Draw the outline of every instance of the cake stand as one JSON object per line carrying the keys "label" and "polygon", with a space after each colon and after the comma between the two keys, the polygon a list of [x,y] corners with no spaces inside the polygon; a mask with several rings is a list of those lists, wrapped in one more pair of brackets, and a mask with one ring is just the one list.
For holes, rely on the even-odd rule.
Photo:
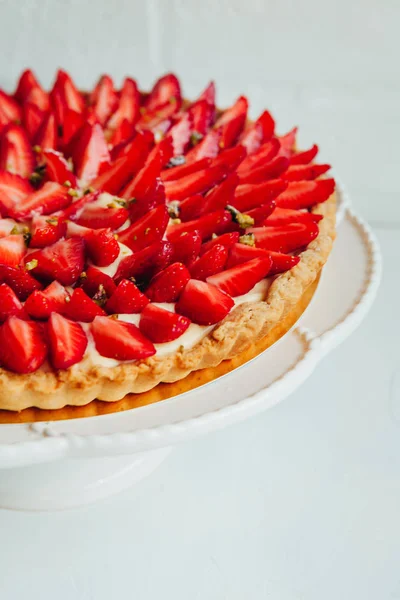
{"label": "cake stand", "polygon": [[249,362],[212,382],[164,401],[127,411],[100,416],[59,421],[0,425],[0,507],[24,510],[56,510],[90,503],[126,488],[148,475],[181,443],[210,431],[225,427],[271,407],[289,395],[311,375],[321,359],[355,330],[371,307],[379,285],[381,266],[379,247],[371,230],[351,208],[346,192],[339,185],[338,234],[333,250],[311,303],[292,329],[271,347]]}

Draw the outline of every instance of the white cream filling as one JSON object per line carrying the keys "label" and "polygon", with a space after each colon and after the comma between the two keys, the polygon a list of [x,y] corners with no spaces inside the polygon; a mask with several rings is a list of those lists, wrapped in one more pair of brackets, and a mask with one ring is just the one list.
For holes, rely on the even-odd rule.
{"label": "white cream filling", "polygon": [[93,265],[98,270],[112,277],[117,273],[119,265],[124,258],[133,254],[132,250],[124,244],[118,242],[120,250],[119,254],[115,260],[110,265],[103,267],[97,265]]}

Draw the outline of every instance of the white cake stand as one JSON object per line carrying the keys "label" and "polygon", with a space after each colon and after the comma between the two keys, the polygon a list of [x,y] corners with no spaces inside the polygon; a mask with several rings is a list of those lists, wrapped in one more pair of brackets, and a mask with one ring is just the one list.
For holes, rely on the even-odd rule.
{"label": "white cake stand", "polygon": [[294,328],[275,344],[249,363],[210,383],[165,401],[123,412],[88,418],[30,424],[0,424],[0,507],[25,510],[51,510],[72,507],[92,502],[127,488],[152,472],[177,444],[202,434],[242,420],[272,406],[287,396],[309,377],[324,355],[344,340],[362,321],[372,304],[378,288],[381,268],[380,253],[374,236],[369,228],[351,209],[345,191],[339,189],[339,219],[338,236],[332,253],[311,303]]}

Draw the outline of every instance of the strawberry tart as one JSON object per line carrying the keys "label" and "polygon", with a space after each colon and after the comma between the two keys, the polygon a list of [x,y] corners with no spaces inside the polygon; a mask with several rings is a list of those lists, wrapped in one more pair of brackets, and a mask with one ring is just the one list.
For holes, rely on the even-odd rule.
{"label": "strawberry tart", "polygon": [[178,381],[196,370],[212,367],[242,352],[283,324],[315,283],[329,255],[335,235],[335,183],[328,173],[330,166],[316,162],[318,146],[302,151],[296,147],[296,128],[285,135],[277,135],[272,115],[266,110],[253,122],[248,119],[248,101],[243,95],[227,110],[217,109],[213,82],[192,102],[183,99],[179,80],[171,73],[160,78],[149,93],[141,92],[133,78],[126,78],[118,90],[109,76],[103,75],[90,93],[79,91],[70,76],[60,69],[50,92],[44,90],[30,69],[21,75],[14,95],[0,90],[0,409],[18,411],[28,407],[55,409],[70,405],[84,405],[94,400],[112,401],[151,389],[161,383]]}

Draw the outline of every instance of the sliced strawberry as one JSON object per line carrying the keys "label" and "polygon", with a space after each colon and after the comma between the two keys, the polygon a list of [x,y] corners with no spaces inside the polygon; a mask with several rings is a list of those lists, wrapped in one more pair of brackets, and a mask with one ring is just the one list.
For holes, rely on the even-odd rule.
{"label": "sliced strawberry", "polygon": [[206,214],[223,208],[233,203],[235,196],[235,191],[239,183],[239,179],[236,173],[231,173],[224,181],[210,190],[204,198],[200,214]]}
{"label": "sliced strawberry", "polygon": [[66,235],[67,227],[67,223],[55,216],[34,216],[31,225],[31,231],[30,248],[43,248],[53,244]]}
{"label": "sliced strawberry", "polygon": [[105,290],[107,296],[111,297],[116,290],[116,286],[112,278],[95,267],[89,266],[85,272],[81,276],[80,284],[87,295],[91,297],[95,296],[100,291]]}
{"label": "sliced strawberry", "polygon": [[295,127],[283,136],[278,138],[280,143],[281,149],[282,154],[289,157],[293,154],[296,142],[296,138],[298,129],[299,128]]}
{"label": "sliced strawberry", "polygon": [[11,234],[11,233],[14,229],[14,233],[15,233],[15,229],[17,226],[17,224],[15,220],[6,218],[7,219],[0,219],[0,238],[5,237]]}
{"label": "sliced strawberry", "polygon": [[222,244],[215,244],[208,250],[190,266],[190,274],[193,279],[197,279],[205,281],[208,277],[217,273],[223,270],[226,264],[228,256],[228,251]]}
{"label": "sliced strawberry", "polygon": [[204,201],[204,197],[200,194],[196,194],[187,198],[186,198],[179,203],[179,219],[183,222],[189,221],[197,218],[202,212]]}
{"label": "sliced strawberry", "polygon": [[170,128],[173,121],[177,116],[180,105],[175,102],[166,102],[165,104],[161,105],[152,111],[144,111],[140,119],[137,123],[136,126],[138,130],[149,130],[153,132],[156,139],[162,138]]}
{"label": "sliced strawberry", "polygon": [[226,233],[215,238],[210,240],[202,245],[200,251],[200,256],[207,252],[216,245],[221,245],[228,250],[238,242],[240,233],[235,231],[233,232]]}
{"label": "sliced strawberry", "polygon": [[222,233],[226,227],[232,220],[231,215],[228,211],[220,210],[200,217],[195,220],[178,224],[170,225],[167,232],[167,238],[173,243],[184,232],[198,231],[203,241],[209,239],[213,233]]}
{"label": "sliced strawberry", "polygon": [[146,290],[147,297],[154,302],[176,302],[182,290],[190,278],[190,274],[187,268],[181,263],[173,263],[164,270],[159,272],[154,276]]}
{"label": "sliced strawberry", "polygon": [[48,93],[44,91],[40,85],[36,85],[36,86],[32,88],[25,98],[24,104],[27,103],[32,104],[41,110],[41,111],[46,112],[50,109],[50,99]]}
{"label": "sliced strawberry", "polygon": [[235,266],[217,274],[211,276],[206,279],[208,283],[214,285],[222,291],[232,296],[239,296],[247,293],[262,279],[269,273],[272,263],[272,261],[269,256],[264,258],[256,258],[244,264]]}
{"label": "sliced strawberry", "polygon": [[170,139],[172,143],[173,156],[179,156],[184,154],[190,142],[190,139],[193,128],[192,117],[191,113],[184,113],[177,123],[171,127],[169,131],[166,139]]}
{"label": "sliced strawberry", "polygon": [[189,164],[194,162],[199,161],[204,158],[215,158],[218,154],[220,150],[220,143],[222,135],[222,129],[216,130],[214,129],[209,131],[199,143],[186,153],[186,163]]}
{"label": "sliced strawberry", "polygon": [[26,313],[23,306],[13,290],[6,284],[2,283],[0,286],[0,320],[1,322],[5,321],[8,317],[14,315],[22,318],[26,318]]}
{"label": "sliced strawberry", "polygon": [[35,319],[41,320],[45,320],[49,319],[52,312],[57,310],[55,302],[50,298],[47,297],[43,291],[36,290],[28,297],[25,303],[24,307],[29,316]]}
{"label": "sliced strawberry", "polygon": [[23,106],[23,124],[31,142],[36,138],[39,130],[46,117],[46,112],[43,111],[31,102],[25,102]]}
{"label": "sliced strawberry", "polygon": [[56,121],[54,113],[50,112],[46,117],[39,128],[36,135],[34,140],[35,144],[38,148],[42,150],[51,149],[57,149],[57,128]]}
{"label": "sliced strawberry", "polygon": [[[68,207],[62,211],[58,211],[57,215],[64,220],[73,219],[78,218],[86,204],[92,203],[99,198],[100,192],[96,191],[88,194],[85,194],[81,197],[77,199]],[[110,202],[113,201],[113,197],[110,195]]]}
{"label": "sliced strawberry", "polygon": [[231,204],[240,211],[243,212],[267,203],[281,194],[285,190],[287,186],[286,182],[279,180],[273,180],[262,183],[256,184],[244,184],[237,187],[235,191],[235,197]]}
{"label": "sliced strawberry", "polygon": [[23,320],[15,316],[10,316],[0,329],[0,363],[4,368],[17,373],[28,373],[36,371],[45,361],[47,354],[47,345],[45,341],[42,325],[36,322]]}
{"label": "sliced strawberry", "polygon": [[[150,155],[144,166],[120,193],[121,197],[127,199],[127,200],[134,199],[138,202],[142,202],[149,199],[154,195],[156,187],[156,179],[159,177],[161,168],[161,160],[160,156],[151,157]],[[160,199],[163,201],[165,196]]]}
{"label": "sliced strawberry", "polygon": [[244,174],[252,169],[260,167],[269,162],[278,154],[280,147],[279,142],[275,137],[262,145],[256,152],[246,157],[239,165],[237,170],[239,174]]}
{"label": "sliced strawberry", "polygon": [[128,211],[122,207],[104,207],[90,203],[85,204],[82,210],[78,212],[78,216],[71,216],[70,218],[78,224],[88,228],[97,229],[109,228],[113,230],[117,229],[123,225],[127,219],[129,215]]}
{"label": "sliced strawberry", "polygon": [[238,117],[242,117],[246,118],[248,107],[248,101],[244,96],[240,96],[232,106],[223,112],[223,113],[217,120],[214,126],[216,128],[222,127],[228,123],[232,120]]}
{"label": "sliced strawberry", "polygon": [[214,106],[203,99],[204,100],[199,100],[191,105],[188,110],[188,114],[191,119],[192,123],[192,128],[195,133],[195,135],[203,137],[207,132],[212,123],[213,118],[215,110]]}
{"label": "sliced strawberry", "polygon": [[77,177],[86,183],[90,182],[99,175],[102,165],[110,163],[110,158],[107,144],[105,139],[103,130],[100,124],[89,125],[87,122],[77,135],[78,139],[72,142],[73,146],[72,157]]}
{"label": "sliced strawberry", "polygon": [[286,172],[283,173],[281,177],[288,181],[299,181],[312,180],[316,179],[325,173],[331,168],[329,164],[312,164],[310,165],[297,165],[289,166]]}
{"label": "sliced strawberry", "polygon": [[16,218],[21,219],[29,217],[34,213],[39,214],[49,214],[67,207],[71,204],[72,198],[67,188],[55,182],[48,182],[44,184],[42,188],[32,193],[20,201],[18,205],[9,212]]}
{"label": "sliced strawberry", "polygon": [[65,313],[68,317],[75,321],[88,322],[92,322],[95,317],[99,315],[105,315],[105,311],[84,292],[82,288],[75,288],[68,303],[66,304]]}
{"label": "sliced strawberry", "polygon": [[290,159],[290,165],[304,165],[308,164],[314,160],[319,151],[318,146],[314,144],[310,149],[303,151],[297,152],[292,155]]}
{"label": "sliced strawberry", "polygon": [[124,81],[119,100],[119,104],[117,110],[112,114],[107,123],[107,130],[109,133],[111,142],[114,142],[113,137],[125,120],[134,125],[138,120],[140,116],[140,98],[136,82],[133,79],[127,78]]}
{"label": "sliced strawberry", "polygon": [[212,166],[225,167],[229,171],[234,171],[240,164],[246,156],[246,152],[243,146],[239,145],[238,146],[222,151],[212,162]]}
{"label": "sliced strawberry", "polygon": [[107,266],[114,262],[118,256],[120,251],[119,245],[112,232],[111,229],[97,229],[90,232],[85,238],[86,246],[88,254],[93,263],[98,266]]}
{"label": "sliced strawberry", "polygon": [[203,158],[201,160],[187,164],[185,163],[181,165],[166,169],[161,174],[161,178],[164,182],[171,181],[175,181],[187,176],[196,172],[207,168],[211,163],[211,158]]}
{"label": "sliced strawberry", "polygon": [[148,189],[143,194],[139,192],[137,198],[136,196],[130,199],[129,203],[129,214],[131,221],[135,221],[160,205],[165,205],[165,192],[164,185],[160,178],[156,177]]}
{"label": "sliced strawberry", "polygon": [[145,337],[135,325],[107,317],[97,316],[91,326],[91,330],[97,351],[103,356],[120,360],[136,360],[148,358],[156,353],[156,350],[151,342]]}
{"label": "sliced strawberry", "polygon": [[221,132],[221,139],[219,144],[221,149],[231,148],[237,141],[244,127],[246,119],[246,115],[242,114],[232,119],[220,128]]}
{"label": "sliced strawberry", "polygon": [[45,298],[49,300],[55,308],[53,309],[57,312],[63,314],[65,313],[66,309],[70,296],[64,286],[62,286],[58,281],[54,281],[45,288],[42,292]]}
{"label": "sliced strawberry", "polygon": [[287,209],[277,207],[273,211],[271,215],[266,218],[262,224],[266,226],[278,226],[285,225],[291,223],[307,223],[312,221],[319,222],[323,218],[322,215],[315,213],[311,213],[306,211]]}
{"label": "sliced strawberry", "polygon": [[68,163],[62,154],[54,150],[47,150],[43,152],[46,165],[46,174],[48,179],[50,180],[69,187],[75,188],[77,184],[76,176],[71,171]]}
{"label": "sliced strawberry", "polygon": [[116,155],[117,156],[123,145],[127,144],[134,137],[136,133],[136,129],[134,124],[127,119],[123,119],[117,127],[113,132],[112,137],[112,144],[111,157],[113,161]]}
{"label": "sliced strawberry", "polygon": [[275,179],[285,173],[289,165],[289,159],[283,156],[277,156],[270,161],[262,165],[239,173],[240,181],[241,184],[250,183],[261,183],[267,180]]}
{"label": "sliced strawberry", "polygon": [[20,107],[16,101],[10,96],[1,90],[0,91],[0,133],[6,125],[13,123],[17,124],[21,122],[22,118],[22,111]]}
{"label": "sliced strawberry", "polygon": [[14,94],[14,98],[20,103],[22,103],[25,101],[26,97],[32,89],[40,85],[31,69],[24,70],[19,79],[16,90]]}
{"label": "sliced strawberry", "polygon": [[40,290],[43,286],[27,272],[25,268],[19,267],[18,268],[0,265],[0,281],[5,283],[14,290],[19,299],[23,301],[26,300],[29,295],[36,290]]}
{"label": "sliced strawberry", "polygon": [[184,231],[174,239],[173,248],[173,262],[179,262],[188,265],[199,256],[202,240],[200,234],[196,231],[186,232]]}
{"label": "sliced strawberry", "polygon": [[171,138],[167,137],[157,143],[150,153],[146,161],[146,164],[150,164],[155,161],[157,165],[159,160],[160,163],[160,167],[163,168],[168,164],[170,160],[173,156],[173,143]]}
{"label": "sliced strawberry", "polygon": [[248,211],[246,211],[246,215],[254,220],[254,225],[257,226],[262,224],[266,224],[265,221],[274,210],[276,206],[274,199],[258,207]]}
{"label": "sliced strawberry", "polygon": [[279,195],[276,199],[276,203],[278,207],[294,209],[299,209],[308,208],[314,205],[325,201],[333,194],[335,187],[335,180],[330,178],[313,181],[289,182],[286,190]]}
{"label": "sliced strawberry", "polygon": [[33,190],[30,184],[24,179],[17,175],[12,174],[5,171],[0,171],[0,210],[2,215],[5,216],[10,215],[21,202],[26,199]]}
{"label": "sliced strawberry", "polygon": [[258,248],[244,244],[240,243],[235,243],[230,250],[229,255],[226,266],[228,270],[233,267],[241,264],[246,263],[256,258],[267,258],[269,255],[268,251],[261,248]]}
{"label": "sliced strawberry", "polygon": [[66,369],[81,361],[85,353],[88,343],[86,335],[81,325],[70,320],[56,313],[52,313],[48,323],[48,332],[50,351],[50,361],[54,369]]}
{"label": "sliced strawberry", "polygon": [[69,74],[59,69],[51,94],[51,98],[57,115],[57,120],[59,124],[62,124],[64,119],[64,111],[66,107],[80,113],[82,113],[84,109],[84,102],[83,97],[77,89]]}
{"label": "sliced strawberry", "polygon": [[240,139],[240,143],[245,147],[248,155],[254,154],[264,142],[269,140],[274,135],[275,124],[274,120],[268,111],[264,111],[257,120],[246,129]]}
{"label": "sliced strawberry", "polygon": [[84,114],[75,111],[69,108],[64,108],[64,115],[62,127],[62,144],[64,151],[67,156],[70,156],[71,152],[71,146],[74,140],[78,139],[78,134],[83,128],[85,124],[88,125],[90,124],[85,120]]}
{"label": "sliced strawberry", "polygon": [[71,239],[61,240],[50,246],[35,252],[27,256],[25,261],[28,268],[33,275],[49,280],[55,279],[64,285],[71,285],[75,283],[83,270],[84,264],[84,240],[77,238],[69,238]]}
{"label": "sliced strawberry", "polygon": [[145,306],[149,303],[149,299],[137,287],[133,282],[127,279],[122,279],[114,292],[106,304],[105,308],[109,314],[128,314],[141,312]]}
{"label": "sliced strawberry", "polygon": [[145,103],[146,112],[151,112],[167,102],[180,105],[181,101],[181,90],[179,81],[175,75],[171,73],[169,73],[156,81]]}
{"label": "sliced strawberry", "polygon": [[311,222],[309,223],[294,223],[279,227],[261,227],[249,229],[248,232],[253,233],[257,246],[269,250],[285,253],[291,252],[307,245],[318,236],[319,229],[317,223]]}
{"label": "sliced strawberry", "polygon": [[126,245],[135,252],[149,246],[155,242],[161,240],[167,227],[169,217],[165,206],[159,206],[142,217],[127,228],[118,233],[118,241]]}
{"label": "sliced strawberry", "polygon": [[216,97],[216,93],[215,84],[212,80],[201,94],[198,99],[199,101],[204,100],[206,100],[208,104],[215,105]]}
{"label": "sliced strawberry", "polygon": [[165,182],[165,189],[166,197],[171,200],[182,200],[193,194],[202,193],[208,190],[223,179],[226,173],[225,169],[217,167],[210,167],[210,168],[199,171],[182,178],[175,182]]}
{"label": "sliced strawberry", "polygon": [[109,117],[114,111],[118,104],[118,96],[114,88],[113,82],[110,76],[106,75],[103,75],[98,82],[89,97],[89,103],[100,124],[104,125]]}
{"label": "sliced strawberry", "polygon": [[152,304],[148,304],[141,314],[139,325],[140,331],[149,339],[154,343],[166,343],[174,340],[178,338],[186,331],[190,324],[190,320],[183,316],[156,306]]}
{"label": "sliced strawberry", "polygon": [[18,125],[10,125],[3,129],[2,135],[0,141],[0,169],[11,172],[24,178],[29,178],[35,166],[35,160],[29,139],[23,127]]}
{"label": "sliced strawberry", "polygon": [[0,264],[6,266],[13,267],[17,267],[21,262],[23,258],[26,253],[26,248],[23,234],[16,234],[12,235],[6,236],[0,239]]}
{"label": "sliced strawberry", "polygon": [[173,246],[170,242],[164,241],[159,241],[123,259],[120,264],[117,272],[114,278],[116,282],[132,277],[144,277],[149,278],[155,273],[167,267],[172,261],[173,250]]}
{"label": "sliced strawberry", "polygon": [[229,312],[234,307],[234,302],[231,297],[214,286],[202,281],[191,279],[184,289],[176,306],[176,312],[185,316],[195,323],[202,325],[211,325],[222,321]]}

